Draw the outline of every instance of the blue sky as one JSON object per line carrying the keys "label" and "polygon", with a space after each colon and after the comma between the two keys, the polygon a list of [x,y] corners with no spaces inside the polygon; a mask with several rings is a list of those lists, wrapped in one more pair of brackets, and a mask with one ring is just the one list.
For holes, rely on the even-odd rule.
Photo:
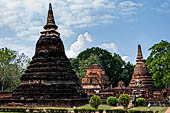
{"label": "blue sky", "polygon": [[148,57],[149,53],[148,49],[154,44],[164,40],[170,41],[170,0],[0,0],[0,48],[7,47],[13,50],[19,51],[19,53],[24,53],[31,58],[34,54],[35,48],[36,43],[39,38],[41,32],[46,22],[47,13],[48,9],[48,3],[51,2],[56,23],[58,26],[58,30],[64,43],[66,54],[69,57],[75,57],[82,51],[90,47],[100,47],[107,50],[112,53],[116,52],[121,55],[123,59],[130,62],[135,63],[137,51],[137,45],[141,43],[144,58]]}

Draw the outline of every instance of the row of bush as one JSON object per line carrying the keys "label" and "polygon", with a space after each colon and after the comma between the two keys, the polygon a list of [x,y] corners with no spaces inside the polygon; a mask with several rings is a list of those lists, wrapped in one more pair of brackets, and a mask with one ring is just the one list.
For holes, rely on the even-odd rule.
{"label": "row of bush", "polygon": [[[117,98],[112,96],[108,97],[106,101],[108,105],[113,106],[117,106],[118,102],[120,106],[121,105],[125,108],[127,108],[130,102],[130,100],[131,100],[129,95],[127,94],[121,94],[117,100]],[[98,107],[101,103],[102,105],[102,101],[100,97],[101,96],[95,95],[93,95],[90,99],[89,103],[93,108],[98,109]],[[144,98],[136,98],[135,103],[135,105],[143,106],[145,103],[146,102]]]}
{"label": "row of bush", "polygon": [[[115,97],[108,97],[107,100],[107,104],[111,105],[112,106],[116,106],[117,104],[118,103],[124,107],[125,108],[127,108],[131,99],[130,100],[130,96],[127,94],[121,94],[118,99]],[[97,95],[93,95],[90,99],[89,103],[93,108],[97,109],[98,107],[102,102],[101,98],[99,98],[101,97]]]}
{"label": "row of bush", "polygon": [[[111,96],[109,97],[108,97],[106,101],[108,105],[113,106],[117,106],[118,102],[122,101],[119,99],[121,98],[117,99],[116,97]],[[146,101],[144,98],[136,98],[135,102],[137,103],[134,103],[138,106],[142,106],[145,105]],[[127,100],[126,98],[129,98],[127,97],[123,97]]]}
{"label": "row of bush", "polygon": [[[17,108],[10,107],[12,108],[6,107],[0,107],[0,112],[14,112],[29,113],[35,113],[33,112],[40,113],[70,113],[70,111],[66,109],[55,109],[49,108],[45,109],[37,108],[23,108],[17,107],[19,108],[15,107]],[[106,112],[107,113],[155,113],[152,111],[138,111],[134,110],[118,109],[109,109],[105,110]],[[78,109],[74,109],[74,113],[95,113],[96,111],[96,109],[92,108],[85,109],[81,108],[76,108]],[[99,113],[103,113],[104,109],[99,109],[97,110]]]}

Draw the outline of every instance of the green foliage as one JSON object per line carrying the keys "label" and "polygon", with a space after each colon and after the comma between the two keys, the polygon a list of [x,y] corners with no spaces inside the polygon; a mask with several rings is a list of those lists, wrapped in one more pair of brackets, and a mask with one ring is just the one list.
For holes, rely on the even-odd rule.
{"label": "green foliage", "polygon": [[116,106],[118,102],[117,98],[112,96],[111,96],[109,97],[108,97],[106,101],[108,105],[112,106]]}
{"label": "green foliage", "polygon": [[137,105],[142,106],[145,104],[146,100],[143,98],[137,98],[136,101]]}
{"label": "green foliage", "polygon": [[93,108],[98,109],[98,107],[101,103],[102,105],[102,101],[100,97],[101,96],[93,95],[90,99],[89,103]]}
{"label": "green foliage", "polygon": [[155,86],[158,87],[165,87],[166,85],[170,85],[170,43],[166,41],[163,41],[163,40],[159,43],[155,44],[149,49],[151,52],[149,56],[146,61],[147,66],[148,66],[150,71],[149,71],[152,76],[152,78],[154,81]]}
{"label": "green foliage", "polygon": [[16,51],[11,50],[7,48],[1,48],[0,51],[0,81],[1,91],[5,90],[7,91],[12,90],[16,88],[20,82],[20,79],[19,79],[21,75],[25,70],[27,63],[28,65],[28,59],[29,61],[28,57],[23,54],[19,55]]}
{"label": "green foliage", "polygon": [[125,109],[110,109],[106,110],[106,113],[127,113],[129,112]]}
{"label": "green foliage", "polygon": [[123,106],[125,108],[127,108],[129,104],[130,100],[130,96],[127,94],[121,94],[118,99],[119,104]]}
{"label": "green foliage", "polygon": [[143,111],[133,110],[129,110],[128,113],[155,113],[152,111]]}
{"label": "green foliage", "polygon": [[97,47],[93,47],[91,48],[86,50],[82,52],[75,58],[70,59],[72,65],[76,73],[80,80],[85,76],[86,72],[86,68],[89,66],[93,64],[99,64],[101,67],[105,69],[106,75],[110,78],[108,79],[112,82],[113,86],[117,86],[117,83],[121,80],[123,80],[124,81],[126,85],[128,85],[132,75],[133,69],[133,65],[129,63],[126,64],[118,54],[114,53],[113,55],[113,57],[111,53],[103,49]]}
{"label": "green foliage", "polygon": [[74,109],[74,113],[95,113],[96,110],[93,108],[85,108],[87,109],[80,108],[76,108],[78,109]]}
{"label": "green foliage", "polygon": [[25,112],[26,110],[26,108],[22,107],[0,107],[0,112]]}

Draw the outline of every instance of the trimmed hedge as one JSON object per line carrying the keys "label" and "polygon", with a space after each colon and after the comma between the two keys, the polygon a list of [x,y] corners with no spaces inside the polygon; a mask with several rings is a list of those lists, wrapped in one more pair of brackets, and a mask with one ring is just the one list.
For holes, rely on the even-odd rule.
{"label": "trimmed hedge", "polygon": [[0,112],[25,112],[26,110],[26,108],[22,107],[0,107]]}
{"label": "trimmed hedge", "polygon": [[89,104],[94,108],[97,110],[99,105],[102,104],[102,100],[101,100],[100,96],[94,94],[90,99]]}
{"label": "trimmed hedge", "polygon": [[129,112],[125,109],[111,109],[110,110],[106,110],[105,109],[106,113],[127,113]]}
{"label": "trimmed hedge", "polygon": [[118,101],[116,97],[111,96],[109,97],[108,97],[106,101],[108,105],[113,106],[117,106]]}
{"label": "trimmed hedge", "polygon": [[[89,109],[85,108],[79,108],[81,109],[78,108],[76,109],[74,109],[74,113],[95,113],[96,110],[93,108],[87,108]],[[100,111],[100,113],[101,113],[101,112]]]}
{"label": "trimmed hedge", "polygon": [[145,104],[146,100],[143,98],[138,98],[137,97],[136,102],[138,106],[143,106]]}
{"label": "trimmed hedge", "polygon": [[128,113],[155,113],[152,111],[143,111],[133,110],[129,110]]}
{"label": "trimmed hedge", "polygon": [[119,104],[123,106],[125,108],[127,108],[129,104],[130,100],[130,96],[127,94],[121,94],[118,99]]}

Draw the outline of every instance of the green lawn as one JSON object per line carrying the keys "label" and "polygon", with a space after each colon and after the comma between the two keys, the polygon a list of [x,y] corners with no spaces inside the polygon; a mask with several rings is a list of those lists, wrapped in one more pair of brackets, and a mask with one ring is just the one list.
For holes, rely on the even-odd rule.
{"label": "green lawn", "polygon": [[[105,104],[101,104],[103,105],[99,105],[99,110],[100,108],[105,109],[110,109],[114,107],[112,106],[107,105]],[[86,104],[86,105],[78,107],[76,108],[88,108],[86,109],[91,108],[93,108],[89,105],[91,104]]]}
{"label": "green lawn", "polygon": [[[167,107],[161,107],[157,106],[159,107],[151,107],[150,110],[155,112],[155,111],[159,111],[159,113],[165,113],[165,111],[169,108]],[[99,106],[99,109],[104,109],[104,110],[108,109],[112,109],[115,108],[115,107],[104,104],[103,104]],[[134,107],[129,110],[137,110],[148,111],[149,109],[146,107]],[[35,109],[51,109],[49,108],[54,109],[59,109],[56,107],[32,107]],[[78,107],[76,108],[85,108],[83,109],[93,108],[88,104],[86,104],[86,105]],[[73,111],[73,108],[61,108],[64,109],[68,109],[69,111]],[[18,112],[9,112],[12,113],[20,113]],[[1,113],[6,113],[4,112],[0,112]]]}
{"label": "green lawn", "polygon": [[[165,111],[169,108],[167,107],[158,107],[154,106],[156,107],[151,107],[150,110],[156,112],[154,111],[159,111],[159,113],[165,113]],[[147,111],[149,109],[146,107],[134,107],[129,110],[140,110]]]}

